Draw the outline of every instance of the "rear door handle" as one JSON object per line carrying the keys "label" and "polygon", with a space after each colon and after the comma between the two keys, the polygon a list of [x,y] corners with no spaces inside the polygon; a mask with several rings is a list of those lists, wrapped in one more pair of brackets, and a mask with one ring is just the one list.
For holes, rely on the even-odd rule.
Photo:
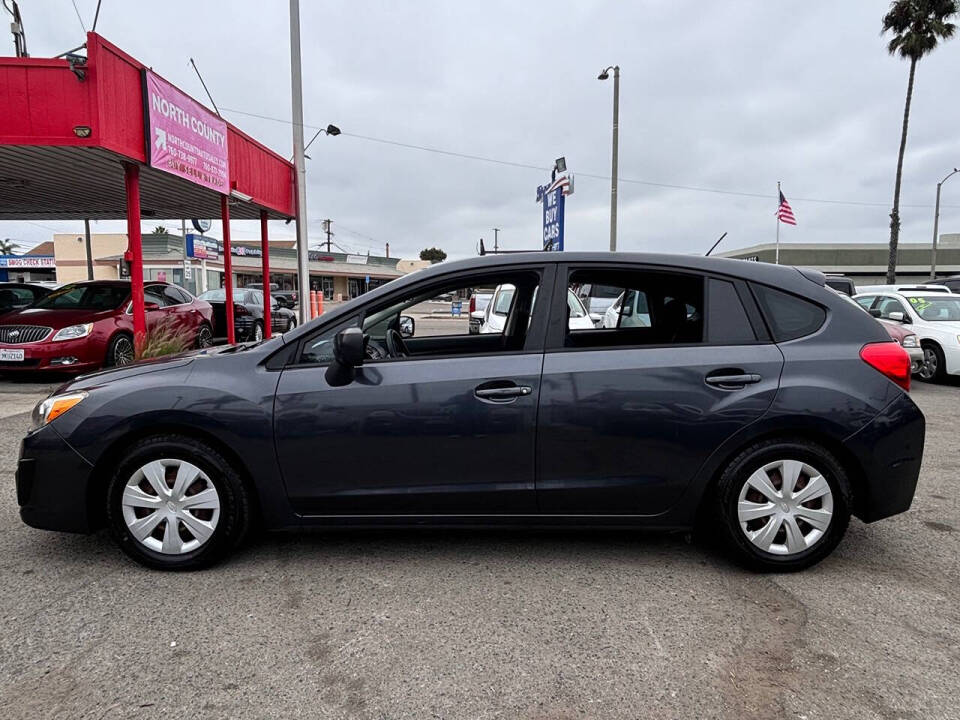
{"label": "rear door handle", "polygon": [[492,387],[485,385],[480,385],[475,390],[475,396],[479,399],[486,402],[503,403],[514,402],[517,398],[527,396],[533,392],[531,386],[524,386],[510,385],[498,387]]}
{"label": "rear door handle", "polygon": [[747,384],[759,383],[762,379],[759,374],[749,373],[743,373],[741,374],[714,374],[708,375],[705,379],[705,383],[724,389],[738,389],[743,387]]}

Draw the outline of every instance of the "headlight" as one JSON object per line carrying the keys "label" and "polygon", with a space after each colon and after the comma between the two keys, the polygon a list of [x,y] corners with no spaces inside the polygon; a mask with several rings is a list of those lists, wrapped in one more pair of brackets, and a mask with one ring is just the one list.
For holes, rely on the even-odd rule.
{"label": "headlight", "polygon": [[52,341],[60,341],[76,339],[85,337],[89,335],[93,327],[93,323],[87,323],[66,327],[61,329],[54,334]]}
{"label": "headlight", "polygon": [[902,343],[903,347],[912,347],[914,348],[919,346],[918,339],[916,335],[909,335],[905,336]]}
{"label": "headlight", "polygon": [[37,404],[32,412],[31,423],[31,429],[36,430],[44,426],[56,418],[65,413],[78,404],[87,397],[86,391],[52,396]]}

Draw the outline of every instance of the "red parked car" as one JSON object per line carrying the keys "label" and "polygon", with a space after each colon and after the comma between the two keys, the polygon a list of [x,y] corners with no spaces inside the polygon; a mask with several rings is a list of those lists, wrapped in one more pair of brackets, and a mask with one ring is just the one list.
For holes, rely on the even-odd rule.
{"label": "red parked car", "polygon": [[[66,285],[50,293],[27,308],[4,315],[0,320],[0,371],[43,370],[78,372],[128,364],[134,360],[131,288],[129,281],[88,281]],[[212,308],[208,303],[198,300],[181,288],[165,283],[147,282],[144,291],[148,332],[162,320],[193,338],[197,347],[208,346],[212,340]]]}

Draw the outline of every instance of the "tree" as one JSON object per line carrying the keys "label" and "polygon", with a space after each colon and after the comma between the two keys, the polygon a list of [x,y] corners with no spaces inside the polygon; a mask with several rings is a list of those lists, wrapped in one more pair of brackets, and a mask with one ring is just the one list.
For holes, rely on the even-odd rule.
{"label": "tree", "polygon": [[13,254],[14,250],[20,246],[9,238],[5,238],[7,239],[0,240],[0,255],[8,255]]}
{"label": "tree", "polygon": [[960,11],[960,2],[956,0],[894,0],[882,22],[882,34],[890,32],[892,36],[887,47],[889,53],[910,61],[909,77],[904,111],[896,174],[893,206],[890,216],[890,232],[887,283],[894,284],[895,280],[900,223],[899,211],[903,161],[907,137],[909,117],[917,62],[935,49],[940,41],[949,39],[954,35],[955,25],[949,21]]}
{"label": "tree", "polygon": [[152,232],[152,234],[162,235],[168,233],[168,230],[164,227],[166,226],[159,225],[161,226],[156,226]]}
{"label": "tree", "polygon": [[444,251],[438,248],[432,247],[422,250],[420,253],[420,259],[429,261],[432,263],[437,263],[442,262],[446,259],[447,255]]}

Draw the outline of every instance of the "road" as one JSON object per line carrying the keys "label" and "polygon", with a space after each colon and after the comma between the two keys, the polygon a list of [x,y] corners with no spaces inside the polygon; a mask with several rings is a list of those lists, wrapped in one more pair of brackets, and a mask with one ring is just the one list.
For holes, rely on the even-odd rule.
{"label": "road", "polygon": [[709,549],[679,537],[610,532],[455,532],[323,533],[259,537],[223,566],[190,575],[141,570],[114,548],[105,533],[85,537],[36,531],[19,523],[12,470],[37,387],[1,383],[0,408],[0,698],[4,718],[248,717],[305,718],[800,718],[960,718],[960,517],[956,417],[960,387],[915,386],[914,396],[929,419],[927,450],[915,506],[905,515],[868,526],[854,520],[837,553],[814,569],[795,575],[753,575]]}

